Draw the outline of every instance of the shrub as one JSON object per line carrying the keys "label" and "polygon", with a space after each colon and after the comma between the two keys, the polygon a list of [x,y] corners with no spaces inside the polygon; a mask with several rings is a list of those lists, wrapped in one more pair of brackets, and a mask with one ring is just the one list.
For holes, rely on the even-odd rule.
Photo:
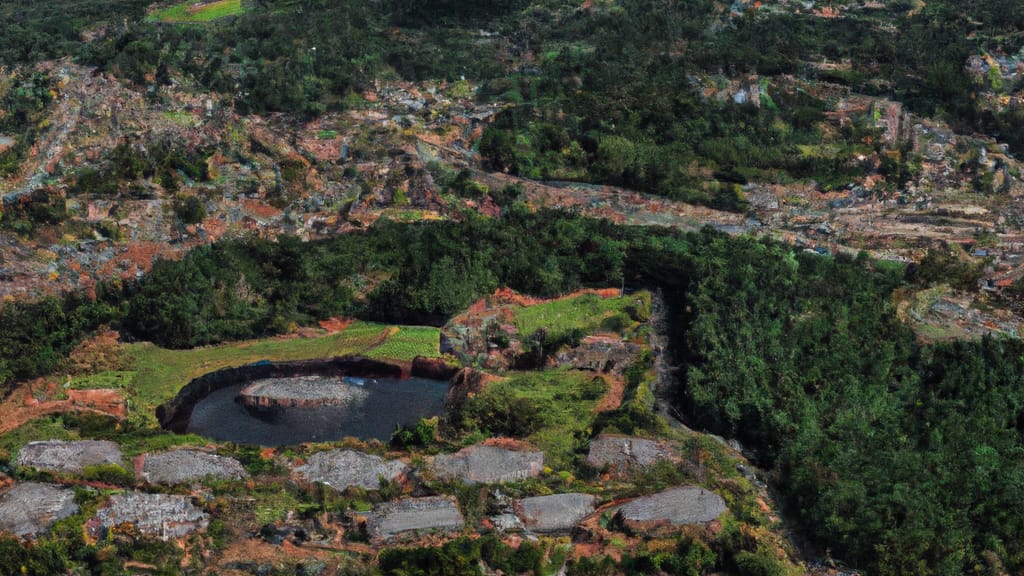
{"label": "shrub", "polygon": [[85,480],[125,486],[130,485],[134,483],[134,477],[133,473],[116,464],[102,464],[87,466],[83,469],[82,476]]}

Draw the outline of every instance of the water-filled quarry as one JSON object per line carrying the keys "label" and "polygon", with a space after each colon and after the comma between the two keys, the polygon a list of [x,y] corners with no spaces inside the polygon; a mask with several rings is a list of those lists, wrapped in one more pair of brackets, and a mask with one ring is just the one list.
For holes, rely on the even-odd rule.
{"label": "water-filled quarry", "polygon": [[175,399],[159,408],[157,414],[163,426],[176,432],[194,433],[221,441],[269,446],[338,440],[348,436],[387,441],[398,426],[416,423],[419,419],[443,414],[448,381],[407,375],[399,368],[385,363],[358,358],[336,358],[330,360],[284,363],[262,363],[218,371],[198,378],[185,387]]}

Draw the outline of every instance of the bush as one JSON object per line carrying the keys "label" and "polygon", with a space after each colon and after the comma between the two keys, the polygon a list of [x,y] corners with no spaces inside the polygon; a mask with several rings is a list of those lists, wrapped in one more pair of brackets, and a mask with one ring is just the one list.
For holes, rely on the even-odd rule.
{"label": "bush", "polygon": [[779,560],[773,557],[769,556],[767,552],[757,552],[741,551],[735,555],[734,560],[736,564],[738,574],[741,576],[783,576],[785,573],[784,567]]}
{"label": "bush", "polygon": [[124,486],[128,486],[134,484],[134,474],[120,466],[115,464],[88,465],[83,469],[82,476],[84,480]]}
{"label": "bush", "polygon": [[174,200],[173,209],[175,214],[183,224],[199,224],[206,216],[206,209],[202,200],[196,196],[179,196]]}

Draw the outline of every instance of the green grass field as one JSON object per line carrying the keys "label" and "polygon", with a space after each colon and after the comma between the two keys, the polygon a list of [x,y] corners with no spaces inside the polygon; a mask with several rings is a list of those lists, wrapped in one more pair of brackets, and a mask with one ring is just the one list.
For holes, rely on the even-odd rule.
{"label": "green grass field", "polygon": [[129,349],[136,361],[136,375],[131,386],[138,409],[152,413],[156,407],[170,399],[189,381],[203,374],[227,367],[238,366],[266,359],[275,361],[309,359],[361,353],[372,347],[386,336],[387,326],[372,323],[356,322],[341,332],[316,338],[270,338],[259,340],[238,342],[189,350],[167,350],[148,343],[130,345]]}
{"label": "green grass field", "polygon": [[522,336],[529,336],[542,327],[550,334],[561,334],[576,329],[591,332],[602,327],[602,321],[621,312],[626,313],[627,307],[634,303],[635,298],[631,296],[612,298],[603,298],[595,294],[584,294],[573,298],[564,299],[522,308],[515,311],[513,322]]}
{"label": "green grass field", "polygon": [[192,1],[185,2],[154,12],[146,20],[171,23],[194,23],[207,22],[224,17],[243,13],[244,9],[241,0],[215,0],[217,1],[201,3]]}
{"label": "green grass field", "polygon": [[406,326],[393,328],[391,334],[384,343],[368,351],[365,355],[372,358],[411,361],[417,356],[434,357],[439,357],[439,349],[440,329],[433,327]]}

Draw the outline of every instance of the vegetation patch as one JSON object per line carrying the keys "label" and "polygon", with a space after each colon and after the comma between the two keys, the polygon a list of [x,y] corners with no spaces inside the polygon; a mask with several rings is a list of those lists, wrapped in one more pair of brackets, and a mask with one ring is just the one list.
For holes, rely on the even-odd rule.
{"label": "vegetation patch", "polygon": [[375,344],[387,329],[383,325],[357,322],[340,332],[315,338],[301,339],[270,338],[261,340],[237,342],[217,346],[184,350],[169,350],[147,343],[130,345],[130,350],[135,357],[137,373],[133,386],[136,393],[140,411],[151,414],[155,407],[170,399],[186,384],[195,377],[220,369],[265,360],[276,361],[310,359],[361,353]]}
{"label": "vegetation patch", "polygon": [[540,372],[521,372],[492,385],[466,403],[461,412],[461,426],[466,432],[483,431],[490,435],[524,438],[545,452],[545,464],[557,470],[570,467],[578,443],[587,439],[593,418],[593,408],[605,391],[605,383],[590,372],[561,369]]}
{"label": "vegetation patch", "polygon": [[207,22],[224,17],[242,14],[244,10],[241,0],[217,0],[210,2],[195,2],[187,1],[158,11],[150,15],[146,20],[171,23],[190,23]]}
{"label": "vegetation patch", "polygon": [[541,329],[545,330],[549,336],[564,336],[573,333],[584,333],[594,331],[602,327],[602,322],[620,312],[626,313],[634,303],[632,298],[628,296],[609,298],[603,298],[598,294],[589,293],[582,295],[521,308],[514,312],[514,323],[521,335],[528,336]]}
{"label": "vegetation patch", "polygon": [[387,340],[367,352],[365,355],[372,358],[410,361],[418,356],[431,357],[439,357],[440,329],[433,327],[403,326],[389,328]]}

